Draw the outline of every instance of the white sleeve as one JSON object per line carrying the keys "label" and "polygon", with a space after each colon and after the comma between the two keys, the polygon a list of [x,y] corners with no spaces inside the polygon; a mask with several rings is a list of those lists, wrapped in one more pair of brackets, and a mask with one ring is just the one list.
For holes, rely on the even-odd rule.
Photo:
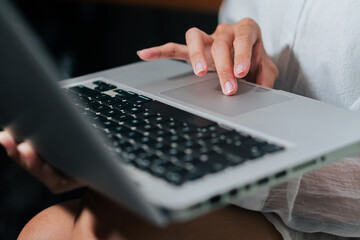
{"label": "white sleeve", "polygon": [[346,158],[332,164],[316,170],[294,179],[271,188],[266,196],[262,190],[232,203],[234,204],[249,209],[258,211],[275,213],[279,215],[284,223],[289,227],[296,230],[304,232],[323,232],[341,236],[356,237],[360,237],[360,155]]}
{"label": "white sleeve", "polygon": [[257,4],[250,0],[223,0],[219,13],[219,23],[223,23],[232,24],[246,17],[256,18],[255,16],[256,10],[256,6]]}

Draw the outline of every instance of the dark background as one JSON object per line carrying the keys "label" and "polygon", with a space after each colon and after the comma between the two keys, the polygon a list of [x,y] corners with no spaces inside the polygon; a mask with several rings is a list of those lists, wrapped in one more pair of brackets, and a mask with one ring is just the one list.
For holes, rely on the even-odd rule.
{"label": "dark background", "polygon": [[[78,1],[32,0],[13,0],[17,5],[37,34],[43,41],[55,60],[64,79],[127,64],[139,60],[135,52],[141,49],[170,42],[185,43],[184,34],[187,29],[195,26],[209,33],[213,32],[217,24],[217,14],[209,12],[176,10],[172,9],[135,6],[107,3]],[[22,228],[34,215],[47,207],[58,202],[82,196],[82,192],[78,191],[59,195],[53,195],[35,179],[8,158],[0,146],[0,239],[15,239]]]}

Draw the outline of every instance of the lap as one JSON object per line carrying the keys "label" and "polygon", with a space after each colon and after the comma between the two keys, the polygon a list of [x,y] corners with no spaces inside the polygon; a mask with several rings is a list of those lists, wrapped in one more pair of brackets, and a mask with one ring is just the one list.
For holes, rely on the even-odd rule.
{"label": "lap", "polygon": [[[41,232],[43,237],[51,231],[52,237],[51,239],[55,239],[60,233],[59,239],[135,239],[155,239],[159,240],[164,239],[195,239],[199,240],[204,239],[270,239],[281,239],[280,235],[261,213],[250,211],[233,206],[229,206],[207,214],[187,222],[183,223],[172,224],[164,228],[159,228],[153,225],[97,194],[93,192],[88,192],[80,205],[80,201],[74,201],[57,205],[45,210],[33,218],[22,231],[19,239],[33,239],[25,236],[31,234]],[[38,240],[47,238],[37,236]]]}

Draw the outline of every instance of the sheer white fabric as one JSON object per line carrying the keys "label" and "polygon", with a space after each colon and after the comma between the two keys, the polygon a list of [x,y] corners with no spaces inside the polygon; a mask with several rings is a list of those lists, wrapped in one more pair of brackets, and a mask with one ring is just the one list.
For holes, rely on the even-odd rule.
{"label": "sheer white fabric", "polygon": [[[313,0],[228,0],[223,3],[220,13],[220,23],[234,23],[246,17],[252,17],[260,26],[265,48],[279,68],[280,75],[275,87],[281,89],[320,100],[338,106],[360,112],[360,13],[360,0],[329,0],[325,1]],[[360,237],[360,155],[342,159],[337,162],[286,182],[270,189],[265,189],[233,203],[242,207],[263,212],[282,234],[285,239],[338,239],[338,237],[325,234],[314,234],[320,232],[349,237]]]}

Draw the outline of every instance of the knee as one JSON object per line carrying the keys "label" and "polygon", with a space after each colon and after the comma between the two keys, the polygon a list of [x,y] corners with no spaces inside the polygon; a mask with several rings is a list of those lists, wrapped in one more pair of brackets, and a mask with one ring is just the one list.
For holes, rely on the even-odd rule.
{"label": "knee", "polygon": [[79,203],[79,199],[71,201],[49,207],[38,214],[28,222],[22,230],[19,236],[18,235],[18,240],[43,240],[47,239],[58,240],[56,239],[66,240],[71,238],[71,234]]}

